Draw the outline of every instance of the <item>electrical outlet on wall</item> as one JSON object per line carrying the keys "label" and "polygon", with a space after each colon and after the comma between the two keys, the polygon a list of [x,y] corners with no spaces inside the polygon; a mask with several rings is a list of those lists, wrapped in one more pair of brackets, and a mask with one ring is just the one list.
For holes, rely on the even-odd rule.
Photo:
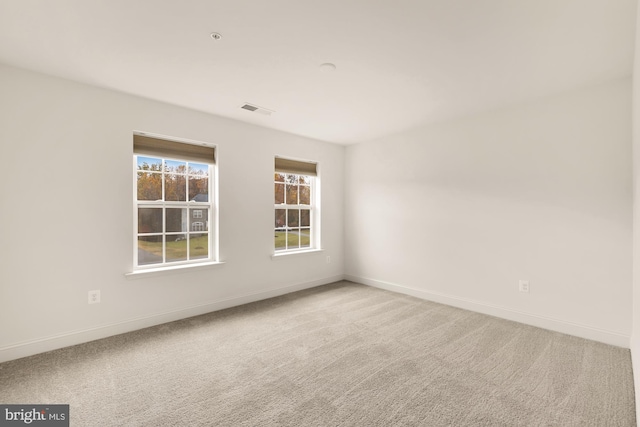
{"label": "electrical outlet on wall", "polygon": [[100,290],[93,290],[88,292],[88,304],[93,304],[100,303]]}
{"label": "electrical outlet on wall", "polygon": [[520,280],[519,283],[519,291],[525,293],[529,293],[529,290],[530,286],[529,281],[525,280]]}

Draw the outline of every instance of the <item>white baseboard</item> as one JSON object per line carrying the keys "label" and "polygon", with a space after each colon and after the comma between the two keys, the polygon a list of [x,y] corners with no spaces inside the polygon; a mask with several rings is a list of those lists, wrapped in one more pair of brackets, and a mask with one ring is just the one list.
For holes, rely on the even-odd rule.
{"label": "white baseboard", "polygon": [[45,352],[112,336],[182,319],[241,305],[282,295],[343,280],[343,276],[339,275],[316,280],[223,299],[160,313],[129,319],[119,322],[86,329],[72,331],[61,334],[13,344],[0,348],[0,363]]}
{"label": "white baseboard", "polygon": [[396,284],[345,274],[344,279],[354,282],[408,295],[427,300],[498,317],[542,328],[604,343],[625,348],[630,348],[630,336],[616,332],[552,318],[537,315],[457,297],[440,293],[420,290]]}

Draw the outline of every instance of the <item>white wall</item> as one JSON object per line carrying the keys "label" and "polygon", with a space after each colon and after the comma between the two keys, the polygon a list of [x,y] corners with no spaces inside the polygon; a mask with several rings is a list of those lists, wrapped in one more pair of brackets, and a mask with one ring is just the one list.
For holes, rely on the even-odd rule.
{"label": "white wall", "polygon": [[[628,347],[631,328],[632,232],[631,147],[631,81],[626,79],[483,114],[429,126],[382,139],[348,147],[346,155],[345,249],[347,278],[374,285],[555,330]],[[530,280],[530,294],[518,292],[518,279]]]}
{"label": "white wall", "polygon": [[[0,361],[113,334],[332,281],[343,278],[343,195],[344,147],[282,133],[165,104],[0,65],[0,159],[2,163],[0,241],[3,249],[0,258]],[[132,213],[132,134],[133,129],[218,144],[220,220],[220,252],[223,266],[133,280],[125,278],[125,273],[132,271]],[[321,170],[322,196],[323,253],[273,259],[273,159],[275,154],[319,161]],[[101,289],[102,304],[87,305],[87,290]],[[328,254],[333,262],[324,262]]]}
{"label": "white wall", "polygon": [[[4,172],[0,181],[2,255],[0,259],[0,361],[341,279],[344,270],[354,280],[615,344],[627,346],[631,330],[631,224],[631,82],[627,79],[472,117],[456,120],[353,146],[344,147],[282,133],[144,99],[0,65],[0,156]],[[123,275],[132,270],[132,193],[131,148],[133,129],[218,144],[220,184],[220,242],[222,267],[130,280]],[[272,260],[272,170],[274,154],[318,160],[322,166],[323,253]],[[87,290],[101,289],[102,304],[87,305]],[[519,278],[532,282],[529,295],[516,291]],[[635,291],[636,314],[640,305],[640,291]]]}
{"label": "white wall", "polygon": [[[636,27],[635,58],[633,76],[633,116],[632,126],[633,134],[633,256],[633,314],[631,348],[633,366],[636,403],[636,419],[640,421],[640,31]],[[640,22],[640,9],[638,9],[636,22]]]}

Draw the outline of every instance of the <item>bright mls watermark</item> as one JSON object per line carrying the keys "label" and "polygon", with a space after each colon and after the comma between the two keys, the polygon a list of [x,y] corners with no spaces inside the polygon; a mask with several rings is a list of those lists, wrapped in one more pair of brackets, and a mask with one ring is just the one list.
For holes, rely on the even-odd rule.
{"label": "bright mls watermark", "polygon": [[27,425],[31,426],[54,427],[69,427],[69,404],[63,404],[44,405],[22,404],[18,404],[4,405],[0,404],[0,427],[19,426],[23,426]]}

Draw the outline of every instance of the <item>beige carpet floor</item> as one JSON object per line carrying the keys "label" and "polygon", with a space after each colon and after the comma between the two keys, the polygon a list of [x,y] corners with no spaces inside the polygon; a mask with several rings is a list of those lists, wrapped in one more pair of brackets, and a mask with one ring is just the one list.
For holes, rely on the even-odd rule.
{"label": "beige carpet floor", "polygon": [[71,426],[623,426],[635,426],[634,397],[630,354],[627,350],[348,282],[341,282],[247,305],[0,364],[0,403],[70,403]]}

